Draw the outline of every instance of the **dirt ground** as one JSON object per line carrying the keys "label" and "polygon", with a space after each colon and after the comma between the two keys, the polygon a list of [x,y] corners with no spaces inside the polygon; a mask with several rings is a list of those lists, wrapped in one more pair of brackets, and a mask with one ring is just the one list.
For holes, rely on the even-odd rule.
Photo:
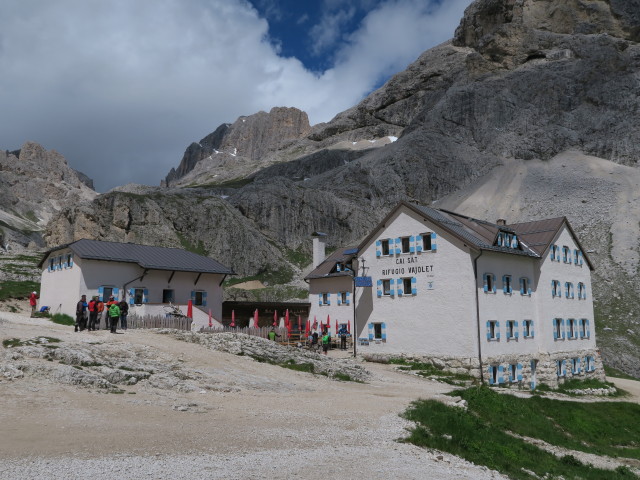
{"label": "dirt ground", "polygon": [[[125,387],[122,394],[104,393],[100,390],[59,384],[48,378],[28,375],[21,379],[0,380],[0,458],[14,462],[11,471],[0,470],[0,478],[12,478],[26,466],[25,459],[97,459],[114,456],[144,458],[149,456],[212,455],[220,468],[227,462],[228,474],[221,478],[251,478],[258,462],[277,462],[278,468],[271,478],[326,478],[326,472],[334,469],[338,478],[424,478],[425,468],[432,472],[431,478],[504,478],[495,473],[448,455],[429,451],[396,441],[410,425],[399,416],[415,399],[438,398],[450,403],[452,398],[442,395],[451,390],[450,386],[398,372],[390,365],[364,364],[374,377],[367,383],[343,382],[254,361],[250,358],[211,351],[200,345],[181,342],[169,336],[146,331],[129,331],[118,336],[105,331],[73,333],[73,328],[56,325],[45,320],[0,313],[0,339],[51,336],[66,342],[121,342],[152,347],[194,369],[215,369],[226,377],[228,390],[187,392],[148,387],[145,382]],[[616,380],[617,384],[634,395],[632,402],[640,398],[639,382]],[[325,469],[310,471],[303,466],[309,462],[325,465]],[[125,476],[121,478],[172,478],[168,476]],[[345,356],[345,352],[331,351],[332,356]],[[81,473],[76,477],[67,471],[67,478],[82,478]],[[350,460],[336,463],[336,457]],[[173,478],[184,478],[175,472]]]}

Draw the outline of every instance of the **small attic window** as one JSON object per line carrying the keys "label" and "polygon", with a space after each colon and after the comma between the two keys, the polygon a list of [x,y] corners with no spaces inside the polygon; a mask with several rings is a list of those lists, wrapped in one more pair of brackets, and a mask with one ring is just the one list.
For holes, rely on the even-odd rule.
{"label": "small attic window", "polygon": [[519,247],[519,241],[517,235],[511,233],[500,231],[497,236],[496,245],[502,247],[518,249]]}

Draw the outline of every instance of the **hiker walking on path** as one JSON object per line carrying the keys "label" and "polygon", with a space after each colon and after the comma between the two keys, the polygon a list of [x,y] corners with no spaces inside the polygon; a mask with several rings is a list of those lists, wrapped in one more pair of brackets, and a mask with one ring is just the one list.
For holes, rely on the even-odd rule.
{"label": "hiker walking on path", "polygon": [[111,333],[116,333],[117,324],[121,313],[118,304],[114,302],[109,306],[107,314],[109,318],[110,322],[110,329]]}
{"label": "hiker walking on path", "polygon": [[37,301],[39,297],[36,291],[34,291],[30,294],[29,298],[29,302],[31,307],[31,317],[33,317],[36,311],[36,309]]}
{"label": "hiker walking on path", "polygon": [[75,332],[82,331],[86,328],[86,314],[87,308],[86,295],[82,295],[76,306],[76,313]]}
{"label": "hiker walking on path", "polygon": [[330,336],[327,330],[325,332],[322,337],[322,346],[323,352],[326,356],[328,351],[330,343]]}

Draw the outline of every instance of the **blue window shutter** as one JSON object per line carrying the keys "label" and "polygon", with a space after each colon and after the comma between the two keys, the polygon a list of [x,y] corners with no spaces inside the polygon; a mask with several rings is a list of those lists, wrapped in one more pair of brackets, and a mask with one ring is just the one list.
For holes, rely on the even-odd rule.
{"label": "blue window shutter", "polygon": [[[527,295],[531,296],[532,291],[530,286],[528,288],[528,290]],[[529,283],[528,281],[529,285],[530,285],[530,281]]]}
{"label": "blue window shutter", "polygon": [[101,285],[98,289],[98,291],[99,297],[102,302],[104,302],[104,298],[103,297],[104,293],[104,289]]}
{"label": "blue window shutter", "polygon": [[500,338],[500,322],[495,321],[497,322],[495,323],[496,335],[496,339],[499,340]]}
{"label": "blue window shutter", "polygon": [[382,280],[378,279],[380,280],[377,280],[377,297],[381,297],[382,295]]}
{"label": "blue window shutter", "polygon": [[319,306],[322,306],[323,304],[323,296],[320,292],[320,294],[318,294],[319,298]]}
{"label": "blue window shutter", "polygon": [[570,298],[569,286],[569,282],[565,282],[565,294],[566,298]]}
{"label": "blue window shutter", "polygon": [[134,301],[135,291],[132,287],[128,290],[129,300],[129,305],[134,305]]}
{"label": "blue window shutter", "polygon": [[498,368],[498,383],[500,384],[504,383],[504,369],[503,365],[499,365]]}
{"label": "blue window shutter", "polygon": [[202,291],[202,306],[206,306],[207,304],[207,292]]}
{"label": "blue window shutter", "polygon": [[119,289],[118,287],[114,287],[112,291],[112,295],[113,295],[115,300],[118,300],[119,298]]}
{"label": "blue window shutter", "polygon": [[590,337],[590,323],[588,319],[585,319],[586,325],[586,336],[588,340]]}
{"label": "blue window shutter", "polygon": [[484,292],[487,293],[488,291],[488,285],[487,278],[488,274],[484,273],[486,274],[483,274]]}
{"label": "blue window shutter", "polygon": [[553,280],[551,281],[552,291],[552,297],[555,298],[556,294],[555,284],[555,280]]}
{"label": "blue window shutter", "polygon": [[437,246],[436,241],[437,237],[436,233],[431,233],[431,249],[433,252],[437,251]]}
{"label": "blue window shutter", "polygon": [[341,267],[339,263],[337,263],[336,266],[336,271],[339,272],[341,271]]}
{"label": "blue window shutter", "polygon": [[410,236],[409,238],[410,246],[410,253],[414,253],[416,252],[415,245],[415,238],[414,236]]}
{"label": "blue window shutter", "polygon": [[503,285],[503,293],[508,293],[506,282],[507,275],[503,275],[502,279]]}
{"label": "blue window shutter", "polygon": [[330,296],[332,294],[328,293],[327,294],[327,305],[331,305]]}
{"label": "blue window shutter", "polygon": [[553,328],[553,332],[554,340],[557,340],[558,338],[558,329],[557,327],[559,320],[560,319],[554,318],[552,322]]}
{"label": "blue window shutter", "polygon": [[69,261],[69,266],[72,267],[74,263],[73,256],[73,254],[70,254]]}
{"label": "blue window shutter", "polygon": [[566,360],[562,360],[562,375],[565,376],[566,376]]}
{"label": "blue window shutter", "polygon": [[417,279],[416,277],[412,277],[411,279],[412,295],[417,295]]}
{"label": "blue window shutter", "polygon": [[403,296],[403,280],[400,278],[398,278],[396,282],[397,284],[397,288],[398,296]]}
{"label": "blue window shutter", "polygon": [[390,287],[389,296],[394,297],[396,293],[394,288],[393,287],[393,280],[391,279],[390,283]]}
{"label": "blue window shutter", "polygon": [[583,299],[586,299],[587,298],[586,285],[583,288]]}
{"label": "blue window shutter", "polygon": [[415,238],[416,253],[417,252],[422,252],[423,246],[422,248],[423,240],[422,235],[417,235]]}
{"label": "blue window shutter", "polygon": [[564,341],[565,337],[565,321],[564,319],[560,319],[560,329],[561,337]]}
{"label": "blue window shutter", "polygon": [[524,278],[520,278],[520,293],[521,295],[525,295],[524,282]]}
{"label": "blue window shutter", "polygon": [[381,242],[380,240],[376,240],[376,244],[375,242],[376,248],[376,257],[381,257]]}
{"label": "blue window shutter", "polygon": [[553,262],[555,259],[555,245],[551,245],[550,250],[550,257]]}
{"label": "blue window shutter", "polygon": [[522,375],[523,368],[522,364],[518,363],[517,366],[517,381],[520,382],[523,380],[523,373]]}
{"label": "blue window shutter", "polygon": [[493,286],[492,293],[496,293],[496,281],[495,281],[496,279],[494,274],[490,274],[492,277],[493,282]]}
{"label": "blue window shutter", "polygon": [[148,303],[148,293],[149,295],[148,289],[145,288],[143,292],[143,303]]}
{"label": "blue window shutter", "polygon": [[584,319],[579,319],[578,322],[578,336],[580,339],[584,338],[583,331]]}
{"label": "blue window shutter", "polygon": [[489,366],[488,368],[488,372],[489,384],[492,385],[494,384],[494,379],[493,381],[494,373],[494,366]]}
{"label": "blue window shutter", "polygon": [[395,239],[395,251],[396,255],[399,255],[401,252],[401,237],[400,239],[399,237]]}
{"label": "blue window shutter", "polygon": [[581,360],[582,359],[578,357],[577,360],[577,368],[576,372],[579,373],[583,372],[582,371]]}
{"label": "blue window shutter", "polygon": [[531,328],[530,329],[530,337],[534,337],[534,321],[532,320],[530,324]]}
{"label": "blue window shutter", "polygon": [[342,303],[341,300],[341,296],[339,292],[338,291],[337,298],[337,304],[339,307]]}
{"label": "blue window shutter", "polygon": [[515,338],[518,339],[519,337],[519,332],[518,330],[519,326],[519,322],[517,321],[514,322],[514,326]]}
{"label": "blue window shutter", "polygon": [[374,324],[370,323],[368,325],[368,336],[370,341],[372,341],[374,338],[374,330],[373,325]]}
{"label": "blue window shutter", "polygon": [[511,366],[509,366],[508,369],[508,377],[510,382],[514,382],[515,380],[514,375],[513,377]]}
{"label": "blue window shutter", "polygon": [[381,323],[381,332],[382,340],[386,342],[387,337],[386,334],[386,323],[382,322],[384,323]]}
{"label": "blue window shutter", "polygon": [[64,269],[67,269],[68,267],[66,259],[66,256],[65,259],[62,265],[63,270]]}
{"label": "blue window shutter", "polygon": [[487,332],[487,341],[491,340],[491,336],[490,321],[488,321],[486,322]]}
{"label": "blue window shutter", "polygon": [[350,292],[346,292],[346,305],[350,305]]}

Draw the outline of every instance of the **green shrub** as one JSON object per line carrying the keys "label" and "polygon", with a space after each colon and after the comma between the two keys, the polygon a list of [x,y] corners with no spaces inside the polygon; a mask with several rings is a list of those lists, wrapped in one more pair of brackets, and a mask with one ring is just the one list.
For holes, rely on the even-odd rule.
{"label": "green shrub", "polygon": [[75,319],[69,315],[60,313],[56,313],[50,317],[52,322],[57,324],[71,326],[75,325]]}

